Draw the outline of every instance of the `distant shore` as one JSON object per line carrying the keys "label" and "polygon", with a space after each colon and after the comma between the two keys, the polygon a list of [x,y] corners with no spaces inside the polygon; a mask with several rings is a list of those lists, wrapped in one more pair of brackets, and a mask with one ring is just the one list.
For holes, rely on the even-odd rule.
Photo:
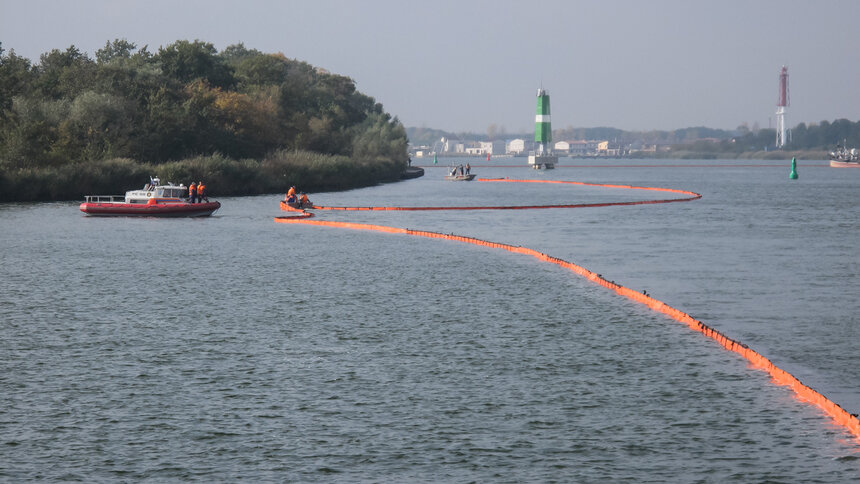
{"label": "distant shore", "polygon": [[[706,152],[679,150],[677,151],[667,151],[655,153],[651,152],[638,152],[621,156],[583,155],[558,155],[560,159],[592,159],[601,160],[624,159],[681,159],[696,160],[729,159],[776,160],[796,158],[806,160],[829,160],[829,152],[822,150],[768,151],[752,151],[736,153],[726,152]],[[437,155],[437,159],[454,158],[486,158],[487,154],[445,153]],[[526,155],[501,154],[499,155],[489,155],[493,158],[526,158]],[[433,156],[424,156],[422,157],[413,157],[413,162],[421,163],[425,160],[432,160]]]}

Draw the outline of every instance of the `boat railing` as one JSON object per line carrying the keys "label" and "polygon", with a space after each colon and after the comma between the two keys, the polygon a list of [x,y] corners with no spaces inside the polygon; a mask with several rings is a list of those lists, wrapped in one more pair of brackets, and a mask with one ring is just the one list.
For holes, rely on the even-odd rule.
{"label": "boat railing", "polygon": [[124,202],[126,197],[117,195],[89,195],[84,197],[87,203],[111,203]]}

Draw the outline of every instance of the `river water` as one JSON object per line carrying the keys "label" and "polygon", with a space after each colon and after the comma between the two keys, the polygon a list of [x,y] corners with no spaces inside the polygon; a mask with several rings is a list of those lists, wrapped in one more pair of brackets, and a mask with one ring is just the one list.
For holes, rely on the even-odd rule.
{"label": "river water", "polygon": [[[860,443],[820,411],[704,336],[556,266],[508,252],[447,241],[343,229],[274,223],[282,194],[221,199],[223,208],[208,219],[92,218],[78,212],[78,203],[0,204],[0,481],[155,481],[586,482],[845,482],[860,479]],[[701,192],[703,199],[681,203],[574,209],[413,212],[318,212],[316,217],[452,233],[529,247],[583,266],[629,288],[641,289],[751,347],[853,413],[860,411],[860,337],[858,291],[860,284],[860,170],[831,169],[822,162],[800,162],[798,180],[789,180],[785,162],[689,161],[564,162],[555,171],[537,172],[522,166],[522,160],[469,161],[479,176],[563,180],[672,188]],[[444,165],[429,165],[423,178],[347,192],[310,194],[321,205],[486,205],[585,203],[667,198],[664,193],[566,185],[444,182]]]}

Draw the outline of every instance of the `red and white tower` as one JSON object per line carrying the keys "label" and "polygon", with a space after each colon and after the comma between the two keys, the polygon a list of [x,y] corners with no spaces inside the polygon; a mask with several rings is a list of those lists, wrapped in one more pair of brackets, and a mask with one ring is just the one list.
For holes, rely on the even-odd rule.
{"label": "red and white tower", "polygon": [[790,104],[789,93],[788,73],[786,66],[782,66],[779,78],[779,92],[776,115],[776,147],[780,148],[784,147],[786,140],[785,109]]}

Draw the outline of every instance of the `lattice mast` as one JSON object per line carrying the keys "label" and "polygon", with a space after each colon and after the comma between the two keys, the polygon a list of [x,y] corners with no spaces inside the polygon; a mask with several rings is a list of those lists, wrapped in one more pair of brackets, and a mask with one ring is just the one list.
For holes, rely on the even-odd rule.
{"label": "lattice mast", "polygon": [[779,90],[776,114],[776,147],[781,148],[785,146],[787,129],[785,122],[785,115],[786,107],[790,106],[789,89],[789,83],[787,66],[782,66],[779,78]]}

